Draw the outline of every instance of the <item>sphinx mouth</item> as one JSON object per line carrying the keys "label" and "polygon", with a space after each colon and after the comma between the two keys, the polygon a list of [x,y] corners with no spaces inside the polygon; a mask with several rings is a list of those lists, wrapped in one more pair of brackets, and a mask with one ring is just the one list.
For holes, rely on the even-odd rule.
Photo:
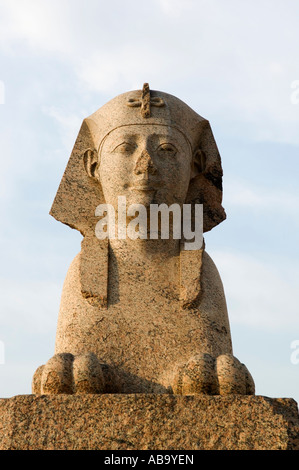
{"label": "sphinx mouth", "polygon": [[151,192],[156,191],[157,189],[154,185],[147,183],[138,183],[130,187],[131,192],[132,191],[136,191]]}
{"label": "sphinx mouth", "polygon": [[151,192],[157,191],[156,190],[155,188],[139,186],[134,186],[136,187],[132,187],[131,190],[134,191]]}

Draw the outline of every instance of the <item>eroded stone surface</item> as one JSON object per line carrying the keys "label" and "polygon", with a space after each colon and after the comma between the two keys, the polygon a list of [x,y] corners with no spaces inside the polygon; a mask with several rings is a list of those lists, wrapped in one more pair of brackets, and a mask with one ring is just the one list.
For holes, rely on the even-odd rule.
{"label": "eroded stone surface", "polygon": [[199,450],[299,450],[299,427],[298,410],[296,402],[290,399],[272,399],[265,397],[232,395],[228,397],[155,395],[109,395],[98,395],[20,396],[0,401],[0,450],[14,449],[21,450]]}
{"label": "eroded stone surface", "polygon": [[[210,230],[226,218],[222,204],[222,170],[220,157],[209,122],[176,97],[160,91],[151,91],[146,83],[143,89],[119,95],[86,119],[83,123],[51,210],[51,214],[60,221],[80,231],[83,236],[81,251],[71,265],[64,283],[57,328],[55,355],[44,367],[37,370],[33,380],[33,393],[57,394],[62,393],[102,393],[106,390],[125,393],[184,393],[254,394],[254,383],[246,368],[233,357],[231,335],[223,286],[217,269],[203,246],[193,251],[186,251],[183,242],[170,235],[169,239],[132,239],[119,236],[121,224],[118,218],[120,214],[119,197],[125,198],[127,206],[138,204],[146,208],[148,219],[150,204],[178,204],[181,209],[184,204],[203,204],[204,231]],[[96,238],[97,215],[96,208],[103,203],[113,206],[116,217],[116,238],[108,241]],[[131,213],[124,222],[129,226]],[[209,356],[211,361],[200,360]]]}

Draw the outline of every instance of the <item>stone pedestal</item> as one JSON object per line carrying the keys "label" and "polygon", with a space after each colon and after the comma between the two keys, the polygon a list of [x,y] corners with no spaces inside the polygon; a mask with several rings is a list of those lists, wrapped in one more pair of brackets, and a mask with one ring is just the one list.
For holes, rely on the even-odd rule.
{"label": "stone pedestal", "polygon": [[7,450],[238,450],[299,450],[299,420],[297,404],[293,399],[274,399],[261,396],[188,396],[135,394],[129,395],[76,395],[42,396],[26,395],[0,400],[0,450]]}

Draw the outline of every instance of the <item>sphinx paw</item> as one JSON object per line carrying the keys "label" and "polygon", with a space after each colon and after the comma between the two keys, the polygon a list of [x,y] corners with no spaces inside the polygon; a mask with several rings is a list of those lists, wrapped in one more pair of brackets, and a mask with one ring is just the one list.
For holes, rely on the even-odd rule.
{"label": "sphinx paw", "polygon": [[32,390],[33,394],[41,395],[62,394],[96,394],[105,392],[105,381],[102,366],[96,356],[92,353],[80,355],[74,355],[67,353],[55,354],[45,365],[39,367],[35,372],[32,383]]}
{"label": "sphinx paw", "polygon": [[172,386],[173,393],[183,395],[207,394],[208,395],[227,395],[231,394],[254,395],[255,391],[254,382],[249,372],[244,364],[240,363],[240,361],[230,354],[225,354],[217,357],[216,359],[209,354],[202,353],[193,357],[186,363],[177,367]]}
{"label": "sphinx paw", "polygon": [[218,380],[219,388],[219,394],[222,395],[236,394],[247,395],[255,395],[255,386],[254,381],[251,375],[246,366],[231,354],[225,354],[220,356],[216,360],[216,371]]}

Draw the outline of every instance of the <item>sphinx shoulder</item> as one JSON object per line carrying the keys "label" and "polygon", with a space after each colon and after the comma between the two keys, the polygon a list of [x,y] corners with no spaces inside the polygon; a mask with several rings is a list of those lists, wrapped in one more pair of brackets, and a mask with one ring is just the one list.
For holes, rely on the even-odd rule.
{"label": "sphinx shoulder", "polygon": [[225,303],[225,294],[223,284],[219,270],[211,256],[204,250],[202,262],[201,277],[201,287],[206,297],[216,301],[216,299],[222,303]]}

